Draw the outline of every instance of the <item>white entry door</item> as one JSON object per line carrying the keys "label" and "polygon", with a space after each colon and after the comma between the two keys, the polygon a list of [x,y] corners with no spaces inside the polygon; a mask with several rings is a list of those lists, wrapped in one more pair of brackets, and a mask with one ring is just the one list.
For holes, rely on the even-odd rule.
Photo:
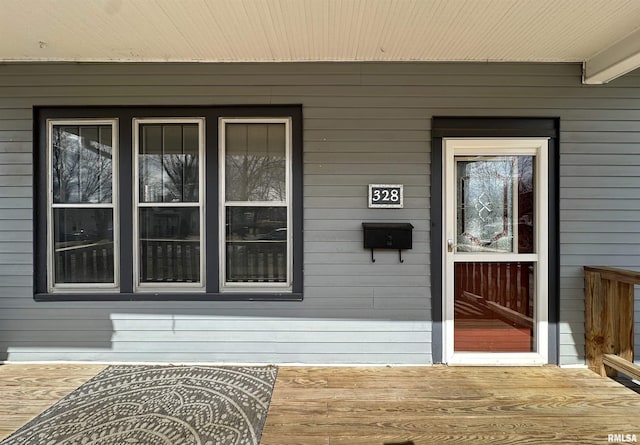
{"label": "white entry door", "polygon": [[547,159],[548,143],[546,139],[444,139],[443,232],[443,308],[445,361],[450,364],[487,365],[531,365],[548,363],[548,285],[547,280],[548,262]]}

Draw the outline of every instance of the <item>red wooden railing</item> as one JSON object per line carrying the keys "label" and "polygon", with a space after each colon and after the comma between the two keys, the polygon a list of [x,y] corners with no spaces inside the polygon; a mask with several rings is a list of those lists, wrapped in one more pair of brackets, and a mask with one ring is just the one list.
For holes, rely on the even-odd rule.
{"label": "red wooden railing", "polygon": [[455,272],[455,294],[458,298],[465,292],[478,296],[484,300],[506,308],[528,317],[533,317],[533,302],[530,297],[534,294],[530,288],[533,276],[533,267],[526,263],[512,263],[494,262],[475,263],[456,263]]}

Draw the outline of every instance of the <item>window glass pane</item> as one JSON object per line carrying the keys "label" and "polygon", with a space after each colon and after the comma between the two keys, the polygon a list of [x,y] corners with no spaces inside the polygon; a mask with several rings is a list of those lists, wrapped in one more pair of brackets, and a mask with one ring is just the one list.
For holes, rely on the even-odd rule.
{"label": "window glass pane", "polygon": [[198,155],[199,149],[199,132],[198,125],[182,125],[182,144],[183,154]]}
{"label": "window glass pane", "polygon": [[53,212],[54,232],[54,266],[56,283],[114,283],[114,252],[113,209],[97,208],[54,208]]}
{"label": "window glass pane", "polygon": [[287,278],[287,207],[227,207],[226,212],[226,276],[227,282],[286,282]]}
{"label": "window glass pane", "polygon": [[158,282],[179,283],[200,283],[200,209],[196,207],[154,207],[152,208],[139,208],[140,240],[139,244],[140,252],[140,283]]}
{"label": "window glass pane", "polygon": [[138,159],[139,165],[139,202],[197,202],[199,198],[199,155],[198,124],[142,124],[140,128],[140,139]]}
{"label": "window glass pane", "polygon": [[535,156],[517,156],[517,161],[518,175],[517,179],[518,195],[518,228],[517,232],[518,236],[518,253],[535,253],[535,248],[534,228],[535,216],[534,210],[535,206],[534,183],[535,173],[534,169],[535,165]]}
{"label": "window glass pane", "polygon": [[78,125],[74,126],[54,125],[52,131],[52,160],[53,198],[55,203],[110,203],[112,198],[112,157],[113,153],[112,140],[112,127],[108,125]]}
{"label": "window glass pane", "polygon": [[270,124],[258,123],[238,124],[226,124],[225,157],[225,180],[226,200],[231,201],[286,201],[286,124]]}
{"label": "window glass pane", "polygon": [[512,156],[510,157],[478,157],[471,159],[460,158],[456,160],[458,193],[457,206],[457,251],[534,253],[534,176],[533,167],[535,158],[531,156]]}

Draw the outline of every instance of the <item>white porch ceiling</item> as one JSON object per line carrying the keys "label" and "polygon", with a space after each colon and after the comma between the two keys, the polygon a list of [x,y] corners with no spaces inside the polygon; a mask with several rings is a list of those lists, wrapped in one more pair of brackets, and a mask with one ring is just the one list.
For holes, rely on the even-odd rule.
{"label": "white porch ceiling", "polygon": [[635,58],[640,52],[640,0],[0,0],[0,61],[202,62],[376,61],[585,62],[586,80],[595,83],[605,82],[640,65]]}

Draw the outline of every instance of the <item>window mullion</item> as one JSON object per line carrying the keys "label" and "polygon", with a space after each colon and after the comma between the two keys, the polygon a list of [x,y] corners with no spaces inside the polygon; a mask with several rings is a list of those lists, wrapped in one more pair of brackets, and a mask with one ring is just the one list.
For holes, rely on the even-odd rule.
{"label": "window mullion", "polygon": [[226,201],[224,206],[231,207],[287,207],[289,202],[284,201]]}

